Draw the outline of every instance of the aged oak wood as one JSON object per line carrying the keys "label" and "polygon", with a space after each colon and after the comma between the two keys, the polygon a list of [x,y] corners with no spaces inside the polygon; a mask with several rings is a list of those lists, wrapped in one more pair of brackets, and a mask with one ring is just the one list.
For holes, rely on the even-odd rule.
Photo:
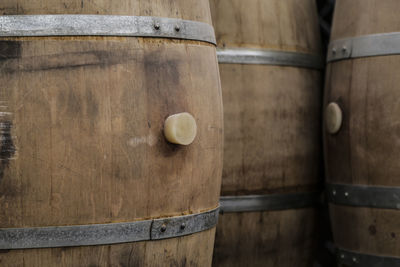
{"label": "aged oak wood", "polygon": [[[2,142],[0,157],[0,228],[33,227],[123,222],[201,212],[218,206],[221,179],[223,126],[221,95],[218,70],[214,46],[204,42],[149,38],[102,37],[34,37],[30,38],[0,38],[1,125],[10,126],[2,130],[2,136],[8,142]],[[210,266],[211,260],[214,229],[189,236],[161,241],[95,247],[0,251],[1,266],[112,266],[156,266],[161,263],[173,266]],[[185,19],[210,23],[209,1],[188,0],[164,1],[6,1],[0,3],[0,14],[86,14],[145,15]],[[181,112],[188,112],[195,117],[197,124],[197,136],[191,145],[184,147],[168,143],[163,136],[164,121],[168,116]]]}
{"label": "aged oak wood", "polygon": [[58,266],[62,267],[77,266],[104,267],[115,266],[119,266],[123,267],[128,266],[149,266],[153,267],[164,266],[211,266],[211,257],[214,243],[215,229],[211,229],[200,233],[184,237],[151,242],[142,242],[101,246],[70,247],[64,248],[40,249],[40,254],[35,250],[14,250],[12,256],[0,257],[0,262],[1,266],[19,267],[28,266]]}
{"label": "aged oak wood", "polygon": [[[340,131],[336,135],[324,134],[325,160],[327,182],[334,183],[379,186],[400,187],[399,150],[399,120],[400,106],[398,102],[400,95],[398,88],[400,78],[396,71],[400,65],[400,57],[396,55],[351,59],[328,63],[325,91],[325,106],[332,101],[338,103],[343,113],[343,124]],[[400,245],[398,224],[399,220],[399,212],[395,210],[344,206],[332,204],[330,210],[335,243],[338,247],[359,253],[385,256],[400,257]],[[336,4],[331,40],[365,35],[400,31],[400,21],[397,15],[400,10],[400,2],[393,0],[384,1],[374,0],[338,0]]]}
{"label": "aged oak wood", "polygon": [[318,233],[316,232],[317,223],[314,209],[310,209],[258,212],[228,213],[221,215],[217,228],[216,243],[213,262],[215,266],[312,266],[315,258],[315,242]]}
{"label": "aged oak wood", "polygon": [[216,32],[219,47],[236,47],[263,48],[290,51],[299,51],[307,53],[321,53],[320,47],[318,23],[315,1],[311,0],[302,1],[300,0],[288,0],[284,1],[268,0],[251,0],[247,1],[233,0],[210,0],[210,4],[213,22]]}
{"label": "aged oak wood", "polygon": [[[220,64],[224,109],[225,138],[222,195],[238,195],[307,192],[317,190],[321,177],[321,104],[322,96],[320,71],[304,68],[264,65]],[[270,212],[257,212],[234,214],[221,214],[217,230],[215,252],[213,262],[214,266],[310,266],[315,248],[315,209],[301,209]],[[318,24],[315,1],[293,0],[286,1],[272,0],[210,0],[211,11],[219,48],[270,49],[268,50],[298,52],[316,55],[321,54]]]}

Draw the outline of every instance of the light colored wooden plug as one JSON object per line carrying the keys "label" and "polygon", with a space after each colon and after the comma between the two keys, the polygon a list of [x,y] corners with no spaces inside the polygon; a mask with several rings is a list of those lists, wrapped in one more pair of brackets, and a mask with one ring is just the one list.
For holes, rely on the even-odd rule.
{"label": "light colored wooden plug", "polygon": [[197,125],[195,120],[193,116],[186,112],[170,115],[166,120],[164,124],[164,134],[167,140],[172,143],[182,145],[187,145],[191,144],[194,140],[196,136],[197,132]]}
{"label": "light colored wooden plug", "polygon": [[325,111],[325,123],[327,131],[331,134],[336,134],[340,129],[342,124],[343,116],[342,111],[338,104],[333,102],[328,104]]}

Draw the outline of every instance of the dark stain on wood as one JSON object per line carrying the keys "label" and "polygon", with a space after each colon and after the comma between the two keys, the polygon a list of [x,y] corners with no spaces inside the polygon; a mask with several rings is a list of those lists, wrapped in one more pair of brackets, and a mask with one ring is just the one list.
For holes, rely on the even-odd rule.
{"label": "dark stain on wood", "polygon": [[0,142],[0,181],[1,181],[4,175],[4,170],[8,167],[10,159],[14,156],[16,149],[13,142],[11,134],[12,125],[12,121],[4,121],[0,123],[0,137],[1,135]]}
{"label": "dark stain on wood", "polygon": [[75,115],[80,115],[82,107],[81,106],[80,99],[74,92],[70,91],[69,90],[68,97],[67,103],[68,101],[67,107],[67,111],[70,115],[74,116]]}
{"label": "dark stain on wood", "polygon": [[139,267],[145,265],[142,258],[137,256],[135,256],[135,246],[130,246],[132,247],[128,247],[122,251],[121,250],[120,257],[119,266],[124,267]]}
{"label": "dark stain on wood", "polygon": [[[137,60],[137,56],[131,55],[125,50],[103,51],[95,51],[73,52],[60,54],[32,56],[30,57],[16,58],[21,55],[16,53],[20,50],[17,50],[17,44],[20,46],[20,42],[12,42],[17,43],[13,46],[9,45],[7,46],[4,45],[5,49],[4,54],[0,52],[0,61],[1,59],[1,54],[9,60],[2,66],[2,70],[4,73],[27,72],[32,72],[56,70],[61,70],[85,67],[103,67],[121,64],[130,60]],[[8,51],[14,52],[15,53],[8,56],[5,56]]]}
{"label": "dark stain on wood", "polygon": [[0,41],[0,62],[4,60],[11,59],[19,58],[21,55],[21,50],[22,50],[21,46],[21,42],[15,41]]}
{"label": "dark stain on wood", "polygon": [[[181,93],[185,91],[181,84],[180,72],[180,66],[181,62],[178,57],[171,55],[166,56],[163,52],[157,50],[157,51],[146,53],[144,57],[145,86],[148,91],[149,107],[156,106],[161,107],[159,114],[154,114],[155,118],[150,120],[163,123],[168,116],[184,111],[188,111],[185,104],[185,99]],[[163,132],[163,126],[159,124],[160,130],[158,136],[158,140],[165,140],[158,147],[159,153],[166,157],[170,157],[185,149],[181,146],[169,143],[165,138]]]}
{"label": "dark stain on wood", "polygon": [[370,234],[371,235],[375,235],[377,231],[376,228],[376,226],[374,225],[370,225],[369,229],[368,230]]}
{"label": "dark stain on wood", "polygon": [[90,90],[86,92],[87,111],[87,113],[92,119],[96,118],[99,112],[99,105],[95,97],[92,92]]}

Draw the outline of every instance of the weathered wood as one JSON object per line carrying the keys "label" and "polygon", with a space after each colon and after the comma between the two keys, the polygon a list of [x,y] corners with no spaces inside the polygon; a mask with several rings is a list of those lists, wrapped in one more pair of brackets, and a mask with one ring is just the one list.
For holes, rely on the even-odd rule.
{"label": "weathered wood", "polygon": [[[321,88],[320,71],[302,68],[265,65],[220,64],[220,71],[224,104],[224,120],[225,138],[222,195],[235,195],[307,192],[316,190],[321,178],[321,143],[320,134]],[[310,266],[315,242],[311,233],[315,214],[313,209],[268,212],[258,212],[222,215],[218,225],[214,258],[212,263],[216,266]],[[315,1],[294,0],[286,1],[270,0],[266,1],[210,0],[211,10],[219,48],[250,48],[320,54],[319,34]],[[293,251],[290,258],[283,258],[288,251]],[[285,235],[292,232],[293,236]]]}
{"label": "weathered wood", "polygon": [[317,238],[315,210],[311,209],[300,209],[294,210],[263,212],[229,213],[221,214],[216,235],[216,241],[213,261],[215,266],[269,266],[273,267],[288,266],[313,266],[315,251],[315,239]]}
{"label": "weathered wood", "polygon": [[77,266],[103,267],[114,266],[119,266],[123,267],[130,266],[146,266],[157,267],[161,265],[166,266],[211,266],[211,257],[214,243],[215,229],[210,230],[184,237],[170,239],[154,242],[141,242],[102,246],[71,247],[67,248],[39,249],[40,253],[36,250],[18,250],[0,251],[0,265],[6,267],[41,266],[58,266],[62,267]]}
{"label": "weathered wood", "polygon": [[400,21],[397,14],[400,12],[400,6],[397,0],[386,0],[384,1],[376,0],[356,1],[348,0],[341,0],[336,1],[334,19],[332,26],[331,40],[335,40],[343,38],[370,34],[394,32],[399,31],[400,25]]}
{"label": "weathered wood", "polygon": [[[2,130],[2,137],[10,137],[7,143],[2,141],[0,171],[0,227],[29,227],[123,222],[200,212],[217,207],[221,181],[223,125],[220,84],[214,46],[203,42],[149,38],[85,37],[1,38],[0,43],[0,82],[2,86],[0,97],[2,112],[1,122],[11,126],[11,130]],[[182,238],[163,241],[95,247],[14,251],[0,254],[0,259],[6,266],[10,261],[31,266],[70,266],[95,264],[99,266],[117,265],[120,257],[125,261],[132,254],[132,262],[118,263],[122,266],[156,265],[162,262],[180,265],[188,264],[206,266],[211,264],[213,230]],[[2,1],[0,9],[3,14],[46,14],[67,13],[163,16],[210,22],[208,1],[176,1],[95,1],[21,1]],[[189,112],[196,118],[198,129],[194,143],[187,147],[168,144],[163,135],[163,123],[168,116],[180,112]],[[164,255],[165,250],[172,252]]]}
{"label": "weathered wood", "polygon": [[400,235],[400,231],[398,224],[400,217],[400,213],[396,210],[374,209],[361,207],[357,208],[335,205],[331,204],[330,210],[332,221],[332,228],[334,233],[335,243],[342,248],[352,251],[370,254],[388,256],[398,256],[400,251],[399,239]]}
{"label": "weathered wood", "polygon": [[26,15],[47,14],[88,14],[111,15],[124,15],[147,16],[153,16],[175,18],[185,19],[211,23],[211,18],[208,1],[199,0],[175,0],[171,1],[159,0],[152,1],[144,0],[125,1],[93,0],[2,0],[0,8],[0,15],[17,15],[22,14]]}
{"label": "weathered wood", "polygon": [[320,178],[320,154],[319,131],[321,89],[320,88],[320,72],[301,68],[259,65],[220,64],[220,71],[223,88],[225,131],[224,161],[222,195],[299,192],[297,191],[314,189]]}
{"label": "weathered wood", "polygon": [[[400,66],[400,56],[395,56],[374,57],[351,59],[330,63],[327,69],[327,78],[325,88],[325,106],[330,102],[337,102],[343,111],[343,124],[339,132],[335,135],[324,134],[325,162],[328,182],[361,185],[400,187],[399,148],[398,137],[400,108],[398,101],[400,94],[398,87],[400,79],[395,70]],[[393,210],[331,205],[330,209],[335,243],[341,248],[361,253],[400,257],[400,242],[398,238],[398,211]],[[399,1],[357,0],[338,0],[335,11],[331,40],[368,34],[400,31],[400,21],[396,15],[400,5]]]}
{"label": "weathered wood", "polygon": [[212,19],[216,32],[219,47],[225,47],[229,48],[236,47],[262,48],[289,51],[299,51],[307,53],[320,53],[321,51],[319,36],[318,20],[315,1],[311,0],[287,0],[283,1],[271,0],[251,0],[247,1],[235,0],[210,0]]}

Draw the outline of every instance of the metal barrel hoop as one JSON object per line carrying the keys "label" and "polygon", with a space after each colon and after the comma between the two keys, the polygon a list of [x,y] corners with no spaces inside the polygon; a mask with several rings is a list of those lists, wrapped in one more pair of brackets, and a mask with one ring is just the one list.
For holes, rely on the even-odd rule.
{"label": "metal barrel hoop", "polygon": [[243,212],[262,211],[285,210],[290,209],[305,208],[315,206],[319,202],[320,194],[316,192],[310,193],[303,193],[281,194],[259,195],[233,196],[222,196],[220,199],[220,213]]}
{"label": "metal barrel hoop", "polygon": [[341,264],[350,267],[364,267],[368,266],[385,267],[389,267],[400,266],[400,258],[394,257],[383,256],[367,254],[360,253],[338,248],[337,251],[337,261]]}
{"label": "metal barrel hoop", "polygon": [[260,49],[230,48],[225,49],[217,49],[217,54],[219,63],[224,64],[247,64],[270,65],[287,66],[308,68],[315,69],[323,69],[324,65],[322,58],[318,55],[308,54],[304,53],[283,51],[271,50]]}
{"label": "metal barrel hoop", "polygon": [[126,16],[104,15],[6,15],[0,17],[0,37],[19,37],[50,36],[110,36],[143,37],[170,38],[203,41],[216,45],[216,41],[213,27],[206,23],[194,21],[171,18],[167,18],[146,16]]}
{"label": "metal barrel hoop", "polygon": [[330,183],[326,183],[326,194],[329,201],[334,204],[350,206],[363,207],[379,208],[384,209],[400,209],[400,187],[371,186],[363,185],[335,184]]}
{"label": "metal barrel hoop", "polygon": [[0,228],[0,249],[20,249],[41,248],[64,247],[78,246],[101,245],[163,239],[183,236],[203,231],[210,229],[216,226],[218,219],[218,208],[212,210],[195,214],[157,219],[119,223],[101,224],[43,227],[21,228]]}
{"label": "metal barrel hoop", "polygon": [[400,54],[400,32],[393,32],[391,33],[384,33],[367,35],[356,37],[335,40],[330,43],[328,48],[327,61],[328,63],[340,60],[356,58],[392,55],[396,55]]}

